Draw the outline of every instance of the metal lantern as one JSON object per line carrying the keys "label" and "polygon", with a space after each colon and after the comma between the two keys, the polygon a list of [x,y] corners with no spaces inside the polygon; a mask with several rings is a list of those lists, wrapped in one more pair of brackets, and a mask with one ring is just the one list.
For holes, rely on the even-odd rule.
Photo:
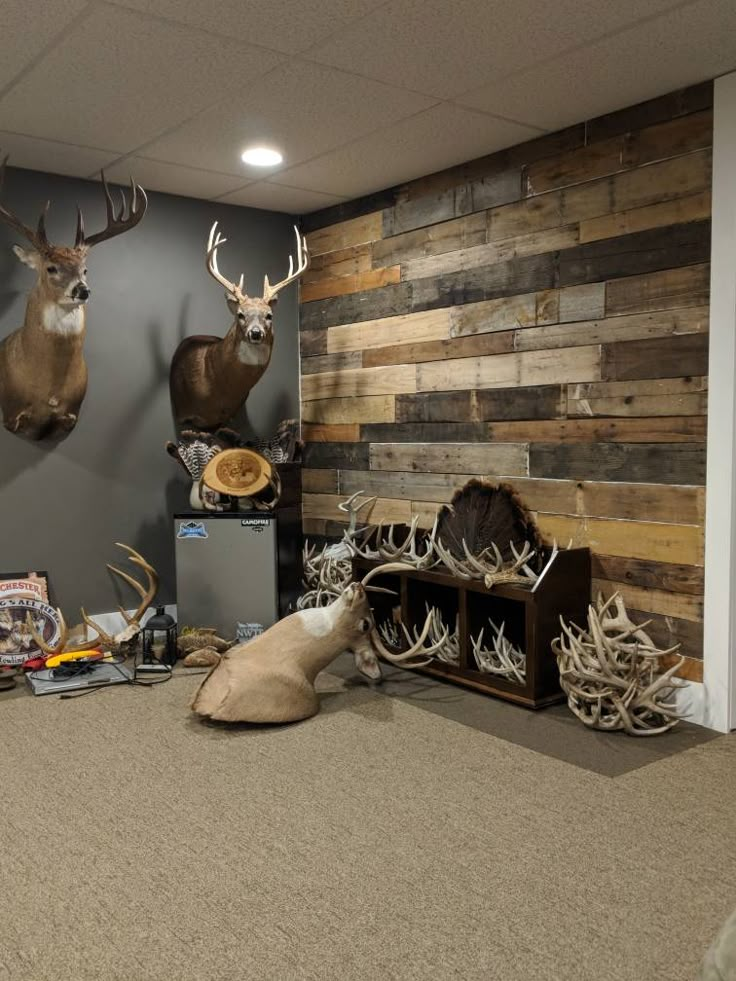
{"label": "metal lantern", "polygon": [[[164,606],[158,606],[154,614],[146,622],[141,632],[142,640],[142,663],[138,666],[143,670],[167,670],[174,666],[177,659],[177,625],[175,619],[165,612]],[[158,658],[154,654],[154,650],[159,645],[163,647],[163,652]]]}

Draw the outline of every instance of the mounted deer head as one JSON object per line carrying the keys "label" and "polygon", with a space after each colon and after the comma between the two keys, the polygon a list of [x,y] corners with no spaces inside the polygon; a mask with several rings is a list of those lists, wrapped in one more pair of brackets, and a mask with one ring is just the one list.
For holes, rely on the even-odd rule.
{"label": "mounted deer head", "polygon": [[172,357],[170,376],[171,399],[177,426],[205,431],[212,431],[229,422],[245,402],[251,390],[265,371],[270,361],[273,343],[273,308],[282,289],[299,278],[308,269],[309,257],[306,241],[295,228],[297,243],[297,261],[289,256],[289,273],[284,279],[272,286],[266,275],[262,297],[251,297],[244,292],[244,275],[235,283],[224,277],[218,269],[218,250],[227,240],[220,235],[216,221],[210,231],[206,252],[206,267],[211,276],[224,288],[227,305],[235,320],[224,338],[208,335],[197,335],[183,339]]}
{"label": "mounted deer head", "polygon": [[[0,219],[25,238],[30,247],[12,246],[18,259],[37,273],[37,281],[29,296],[23,326],[6,337],[0,345],[0,402],[5,429],[35,439],[71,431],[76,424],[87,386],[87,370],[82,351],[85,332],[85,306],[91,293],[87,278],[87,258],[91,247],[135,227],[144,216],[147,206],[146,194],[140,186],[131,181],[132,196],[129,207],[123,190],[119,209],[115,206],[103,172],[102,180],[107,212],[107,226],[101,231],[89,236],[85,234],[83,215],[79,209],[74,247],[61,246],[48,242],[45,223],[49,202],[42,212],[35,230],[23,223],[14,213],[0,204]],[[3,185],[7,161],[7,156],[0,165],[0,193]]]}

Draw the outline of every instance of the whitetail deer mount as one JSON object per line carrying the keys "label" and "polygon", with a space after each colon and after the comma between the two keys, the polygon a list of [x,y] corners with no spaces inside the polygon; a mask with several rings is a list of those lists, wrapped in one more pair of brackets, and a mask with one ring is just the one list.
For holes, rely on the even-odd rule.
{"label": "whitetail deer mount", "polygon": [[170,372],[170,388],[175,421],[179,427],[213,431],[229,422],[245,402],[251,390],[264,373],[270,361],[273,347],[273,307],[282,289],[299,278],[308,269],[309,255],[306,241],[295,226],[297,241],[297,262],[289,256],[289,271],[286,278],[272,286],[266,275],[262,297],[250,297],[244,291],[244,275],[237,284],[228,280],[218,271],[217,250],[227,241],[218,233],[216,221],[210,231],[206,253],[206,267],[211,276],[224,288],[227,304],[235,319],[226,336],[196,335],[183,339],[173,355]]}
{"label": "whitetail deer mount", "polygon": [[[37,273],[37,282],[29,294],[23,325],[0,342],[0,404],[5,428],[13,433],[36,439],[68,433],[75,427],[87,387],[87,368],[83,353],[86,324],[86,304],[91,292],[87,279],[87,259],[90,248],[133,228],[142,220],[147,208],[146,194],[140,186],[131,181],[132,196],[129,204],[122,189],[120,208],[116,207],[103,173],[102,178],[107,214],[106,229],[86,236],[82,213],[79,207],[74,247],[53,245],[47,238],[45,219],[49,204],[42,211],[36,230],[26,225],[11,211],[0,205],[0,219],[25,238],[31,247],[12,246],[18,259]],[[7,161],[7,156],[0,165],[0,192],[3,185]]]}

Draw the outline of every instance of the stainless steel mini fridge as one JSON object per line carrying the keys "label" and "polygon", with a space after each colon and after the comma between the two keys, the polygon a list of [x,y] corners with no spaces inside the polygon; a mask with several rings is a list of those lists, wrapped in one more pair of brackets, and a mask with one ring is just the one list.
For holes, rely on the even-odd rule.
{"label": "stainless steel mini fridge", "polygon": [[261,624],[266,629],[279,619],[278,560],[277,522],[274,515],[258,512],[188,513],[174,515],[177,598],[177,617],[180,631],[183,626],[215,627],[219,635],[229,639],[235,637],[237,623]]}

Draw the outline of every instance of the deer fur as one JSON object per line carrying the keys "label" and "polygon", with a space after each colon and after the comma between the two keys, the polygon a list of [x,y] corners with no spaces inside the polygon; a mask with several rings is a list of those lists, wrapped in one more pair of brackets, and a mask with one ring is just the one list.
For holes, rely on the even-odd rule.
{"label": "deer fur", "polygon": [[308,267],[309,255],[306,243],[297,230],[297,268],[289,257],[289,272],[286,278],[273,286],[265,276],[263,297],[252,297],[243,292],[243,275],[238,284],[228,280],[218,271],[217,251],[226,241],[217,231],[216,221],[211,228],[206,251],[206,267],[211,276],[225,289],[226,302],[235,319],[225,336],[195,335],[184,339],[177,348],[172,359],[170,371],[170,393],[175,420],[178,427],[212,432],[228,423],[244,405],[251,390],[267,369],[273,349],[273,309],[281,289],[299,278]]}

